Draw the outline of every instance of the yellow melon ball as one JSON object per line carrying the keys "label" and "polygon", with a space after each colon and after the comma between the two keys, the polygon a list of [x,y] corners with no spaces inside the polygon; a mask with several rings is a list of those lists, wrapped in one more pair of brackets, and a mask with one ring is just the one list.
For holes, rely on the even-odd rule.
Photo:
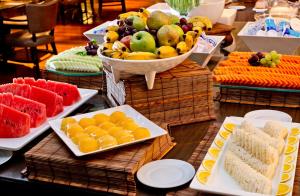
{"label": "yellow melon ball", "polygon": [[92,118],[83,118],[79,120],[79,125],[80,125],[84,128],[85,128],[92,125],[96,125],[96,120]]}
{"label": "yellow melon ball", "polygon": [[89,131],[89,135],[97,139],[102,136],[104,135],[108,135],[108,132],[104,130],[99,127],[95,128],[97,129],[92,129]]}
{"label": "yellow melon ball", "polygon": [[91,137],[82,137],[84,138],[80,138],[78,142],[79,148],[80,151],[86,153],[98,150],[99,148],[99,144],[98,140],[95,139]]}
{"label": "yellow melon ball", "polygon": [[115,137],[118,143],[118,144],[122,144],[127,143],[134,141],[134,136],[131,134],[125,131],[121,132],[119,132],[119,134]]}
{"label": "yellow melon ball", "polygon": [[69,125],[77,122],[74,118],[70,117],[66,117],[68,118],[63,118],[61,122],[61,130],[65,132],[67,131],[67,128]]}
{"label": "yellow melon ball", "polygon": [[111,128],[111,127],[115,127],[115,124],[111,122],[105,122],[103,123],[102,123],[98,126],[101,128],[105,130],[107,130]]}
{"label": "yellow melon ball", "polygon": [[147,138],[151,136],[150,131],[146,128],[142,127],[138,127],[138,128],[132,131],[132,133],[136,141],[137,140]]}
{"label": "yellow melon ball", "polygon": [[94,125],[90,125],[90,126],[84,128],[85,132],[90,135],[90,133],[96,130],[101,129],[100,127]]}
{"label": "yellow melon ball", "polygon": [[124,119],[123,120],[118,122],[118,125],[124,127],[125,124],[126,126],[126,124],[131,122],[134,123],[134,120],[131,118],[128,117]]}
{"label": "yellow melon ball", "polygon": [[87,133],[81,132],[77,133],[76,132],[75,137],[74,135],[71,139],[73,142],[74,143],[78,145],[80,139],[88,137],[90,137]]}
{"label": "yellow melon ball", "polygon": [[79,124],[75,123],[73,124],[71,124],[69,128],[68,126],[67,133],[68,137],[72,138],[73,137],[78,133],[83,132],[84,132],[84,130]]}
{"label": "yellow melon ball", "polygon": [[124,112],[116,111],[114,112],[110,115],[110,121],[114,123],[116,123],[125,119],[126,117],[125,113]]}
{"label": "yellow melon ball", "polygon": [[104,122],[109,121],[109,116],[105,114],[101,113],[97,114],[92,117],[96,120],[97,125],[98,125]]}
{"label": "yellow melon ball", "polygon": [[109,134],[115,137],[115,134],[118,132],[123,131],[123,128],[122,127],[114,126],[116,127],[112,127],[108,129],[107,130]]}
{"label": "yellow melon ball", "polygon": [[129,123],[125,123],[123,127],[124,129],[133,131],[134,130],[138,128],[139,127],[136,123],[132,122],[127,122]]}
{"label": "yellow melon ball", "polygon": [[118,144],[116,139],[113,136],[109,135],[105,135],[103,136],[102,136],[98,138],[100,149],[103,149],[108,148],[114,146]]}

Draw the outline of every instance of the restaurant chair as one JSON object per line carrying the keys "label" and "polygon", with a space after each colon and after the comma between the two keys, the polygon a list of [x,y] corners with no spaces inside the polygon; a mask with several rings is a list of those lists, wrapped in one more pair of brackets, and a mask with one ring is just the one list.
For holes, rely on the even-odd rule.
{"label": "restaurant chair", "polygon": [[[126,11],[126,7],[125,0],[98,0],[99,2],[98,12],[100,17],[101,17],[102,13],[102,8],[105,6],[120,5],[122,6],[122,12],[125,13]],[[116,2],[121,2],[118,4],[113,4]]]}
{"label": "restaurant chair", "polygon": [[22,16],[17,16],[9,18],[4,18],[3,21],[3,25],[7,26],[6,27],[6,28],[13,29],[24,29],[28,28],[28,24],[27,17],[26,15],[20,15]]}
{"label": "restaurant chair", "polygon": [[[72,19],[74,19],[73,12],[75,11],[79,11],[79,19],[82,24],[84,23],[83,15],[87,16],[86,17],[86,20],[88,20],[88,15],[87,0],[60,0],[60,6],[59,10],[60,14],[60,17],[62,24],[65,24],[67,12],[70,11],[72,11]],[[93,14],[94,14],[93,5],[93,0],[90,1]],[[82,3],[84,7],[83,7],[84,9],[82,11],[81,5]],[[74,9],[75,8],[77,9]]]}
{"label": "restaurant chair", "polygon": [[26,5],[26,12],[28,23],[28,30],[20,30],[12,33],[6,36],[5,41],[6,45],[10,47],[17,47],[30,48],[31,59],[34,64],[35,75],[36,79],[40,77],[39,59],[38,55],[38,51],[37,46],[51,44],[52,50],[45,51],[53,54],[57,54],[57,51],[54,39],[54,28],[55,28],[58,9],[58,0],[51,0],[42,4],[30,4]]}

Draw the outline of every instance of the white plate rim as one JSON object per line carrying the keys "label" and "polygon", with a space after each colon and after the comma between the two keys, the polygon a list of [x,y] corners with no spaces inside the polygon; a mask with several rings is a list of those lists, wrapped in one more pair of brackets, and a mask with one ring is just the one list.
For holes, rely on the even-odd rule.
{"label": "white plate rim", "polygon": [[[194,177],[195,173],[196,172],[194,167],[189,163],[185,161],[177,159],[161,159],[163,160],[158,160],[150,162],[146,164],[139,169],[137,173],[137,178],[141,183],[150,187],[157,188],[172,188],[180,186],[187,183],[188,182]],[[150,182],[150,183],[145,180],[143,176],[144,172],[148,172],[146,171],[150,169],[149,168],[155,167],[159,167],[159,165],[162,165],[166,163],[164,162],[171,163],[175,164],[172,166],[174,166],[179,163],[184,165],[185,172],[191,172],[187,179],[183,180],[182,181],[178,183],[173,185],[174,186],[155,185]]]}
{"label": "white plate rim", "polygon": [[79,91],[81,96],[81,99],[77,102],[70,106],[66,106],[64,107],[64,111],[53,117],[47,118],[46,122],[43,123],[43,124],[36,128],[32,128],[30,129],[30,133],[22,137],[18,138],[0,138],[0,149],[4,150],[15,151],[19,150],[40,135],[50,128],[49,121],[55,119],[64,117],[68,115],[79,107],[87,101],[92,97],[98,93],[98,90],[86,89],[82,88],[78,88]]}
{"label": "white plate rim", "polygon": [[247,9],[246,8],[246,6],[240,5],[232,5],[227,7],[230,9],[241,10]]}
{"label": "white plate rim", "polygon": [[[4,164],[5,163],[11,159],[13,155],[13,152],[12,151],[4,150],[0,150],[0,165]],[[4,154],[4,158],[3,156]]]}
{"label": "white plate rim", "polygon": [[[154,135],[151,134],[151,137],[146,138],[119,145],[113,146],[109,148],[104,149],[100,149],[96,151],[93,151],[88,153],[84,153],[79,150],[77,146],[73,143],[71,139],[65,135],[65,133],[60,130],[60,126],[58,126],[58,124],[60,125],[62,118],[58,118],[54,120],[49,121],[49,123],[51,127],[54,131],[66,145],[73,153],[75,156],[80,157],[99,153],[108,151],[114,149],[141,142],[158,137],[162,136],[168,133],[167,132],[167,131],[163,129],[148,119],[129,105],[123,105],[115,107],[100,110],[73,116],[70,117],[78,118],[87,117],[87,116],[91,116],[98,113],[104,112],[112,113],[112,111],[121,110],[126,113],[126,112],[130,111],[136,114],[136,115],[143,120],[142,122],[150,124],[157,130],[161,133]],[[150,131],[152,134],[151,130]]]}
{"label": "white plate rim", "polygon": [[[254,110],[249,112],[244,115],[244,118],[257,119],[262,119],[260,118],[255,117],[256,115],[259,116],[263,116],[262,113],[270,113],[272,112],[274,114],[276,115],[270,115],[271,118],[271,116],[275,117],[273,116],[278,116],[278,119],[276,119],[276,120],[284,122],[292,122],[292,117],[288,114],[284,112],[276,110],[265,109],[261,109],[259,110]],[[286,121],[280,120],[279,119],[282,118],[287,119]]]}

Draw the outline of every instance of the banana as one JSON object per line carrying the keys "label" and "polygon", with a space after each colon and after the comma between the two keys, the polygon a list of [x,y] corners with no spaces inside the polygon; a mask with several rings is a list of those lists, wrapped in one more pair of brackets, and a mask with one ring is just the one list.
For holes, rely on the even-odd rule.
{"label": "banana", "polygon": [[129,12],[123,13],[118,16],[118,19],[123,20],[125,20],[127,17],[132,16],[139,16],[139,13],[141,12],[130,11]]}
{"label": "banana", "polygon": [[122,59],[124,59],[131,53],[127,52],[123,52],[121,56]]}
{"label": "banana", "polygon": [[193,38],[194,40],[197,36],[197,33],[194,31],[189,31],[185,33],[187,34],[185,35],[191,35]]}
{"label": "banana", "polygon": [[194,40],[192,35],[188,34],[184,34],[183,36],[185,40],[186,46],[187,44],[188,49],[191,49],[192,48],[194,44]]}
{"label": "banana", "polygon": [[178,56],[176,49],[170,46],[162,46],[157,49],[157,53],[158,57],[162,59],[164,58],[168,58],[176,56]]}
{"label": "banana", "polygon": [[106,28],[106,32],[110,31],[114,31],[117,32],[119,28],[117,25],[112,25],[110,26],[109,26]]}
{"label": "banana", "polygon": [[208,17],[204,16],[193,16],[195,17],[190,17],[192,18],[188,19],[188,23],[189,22],[193,23],[193,26],[197,26],[204,27],[202,26],[201,25],[202,22],[205,26],[207,30],[211,30],[212,28],[212,23],[210,19]]}
{"label": "banana", "polygon": [[202,34],[203,30],[202,27],[194,26],[192,30],[196,32],[197,33],[197,37],[198,37]]}
{"label": "banana", "polygon": [[102,46],[102,50],[108,50],[106,49],[112,50],[113,43],[110,43],[104,42]]}
{"label": "banana", "polygon": [[126,45],[121,42],[117,40],[117,41],[114,42],[112,46],[112,50],[116,51],[125,52],[129,52],[130,51],[126,46]]}
{"label": "banana", "polygon": [[109,31],[105,34],[104,39],[104,41],[110,43],[114,43],[117,39],[118,41],[119,36],[117,32],[113,31]]}
{"label": "banana", "polygon": [[150,15],[151,14],[150,11],[145,8],[140,8],[139,12],[143,14],[144,16],[148,18]]}
{"label": "banana", "polygon": [[122,52],[120,51],[113,51],[111,57],[111,58],[122,59]]}
{"label": "banana", "polygon": [[197,21],[192,23],[193,25],[193,27],[198,27],[205,28],[205,24],[204,23],[200,21]]}
{"label": "banana", "polygon": [[109,57],[111,57],[114,51],[109,49],[105,49],[107,50],[103,50],[101,53],[106,56]]}
{"label": "banana", "polygon": [[182,54],[186,53],[189,49],[184,41],[182,41],[178,43],[176,47],[176,52],[177,50],[178,54]]}
{"label": "banana", "polygon": [[154,54],[150,52],[131,52],[133,53],[129,53],[126,57],[123,58],[126,60],[150,60],[157,59],[157,56]]}

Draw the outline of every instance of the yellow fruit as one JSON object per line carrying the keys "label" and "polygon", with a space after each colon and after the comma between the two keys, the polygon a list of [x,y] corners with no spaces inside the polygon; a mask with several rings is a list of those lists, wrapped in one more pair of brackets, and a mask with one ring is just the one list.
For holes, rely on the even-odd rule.
{"label": "yellow fruit", "polygon": [[68,137],[72,138],[73,137],[78,133],[80,132],[84,132],[84,130],[79,124],[75,123],[73,125],[72,123],[68,129],[67,128],[67,133]]}
{"label": "yellow fruit", "polygon": [[63,118],[61,122],[61,130],[65,132],[67,131],[67,128],[69,125],[77,122],[74,118],[70,117],[66,117],[68,118]]}
{"label": "yellow fruit", "polygon": [[293,165],[288,163],[287,163],[283,165],[283,172],[287,172],[286,173],[291,171],[293,169]]}
{"label": "yellow fruit", "polygon": [[118,144],[122,144],[127,143],[134,141],[134,136],[131,134],[125,131],[121,132],[119,132],[119,134],[115,137],[118,143]]}
{"label": "yellow fruit", "polygon": [[84,129],[87,134],[89,134],[94,131],[98,129],[102,129],[100,127],[93,125],[91,125],[85,128]]}
{"label": "yellow fruit", "polygon": [[210,175],[210,172],[206,171],[201,171],[197,173],[197,178],[200,183],[205,184],[206,184],[207,181]]}
{"label": "yellow fruit", "polygon": [[117,124],[120,126],[124,127],[127,123],[132,122],[134,123],[134,120],[131,118],[128,117],[124,119],[123,120],[118,122]]}
{"label": "yellow fruit", "polygon": [[278,196],[282,196],[288,194],[291,190],[291,189],[287,184],[281,183],[278,185],[278,187],[276,195]]}
{"label": "yellow fruit", "polygon": [[117,134],[118,136],[119,132],[123,132],[124,131],[122,127],[114,126],[116,127],[112,127],[108,129],[107,128],[108,133],[113,136],[116,137]]}
{"label": "yellow fruit", "polygon": [[89,137],[85,137],[80,139],[79,140],[78,144],[79,146],[79,150],[82,152],[86,153],[98,150],[99,148],[99,144],[97,140],[93,138]]}
{"label": "yellow fruit", "polygon": [[219,139],[215,139],[214,142],[219,148],[222,148],[224,144],[224,142],[223,141]]}
{"label": "yellow fruit", "polygon": [[213,160],[204,160],[202,163],[203,167],[208,171],[211,172],[212,169],[215,163],[215,161]]}
{"label": "yellow fruit", "polygon": [[291,130],[291,134],[289,135],[296,136],[300,134],[300,130],[297,128],[292,128]]}
{"label": "yellow fruit", "polygon": [[152,60],[157,59],[157,55],[153,53],[149,52],[132,52],[130,53],[126,56],[123,58],[126,60]]}
{"label": "yellow fruit", "polygon": [[285,157],[284,162],[285,163],[291,163],[294,159],[295,158],[291,155],[289,155]]}
{"label": "yellow fruit", "polygon": [[114,43],[117,39],[118,41],[119,36],[117,32],[113,31],[110,31],[106,32],[106,33],[104,37],[104,41],[110,43]]}
{"label": "yellow fruit", "polygon": [[96,125],[96,123],[95,119],[91,118],[83,118],[79,120],[79,125],[83,127],[84,128],[85,128],[92,125]]}
{"label": "yellow fruit", "polygon": [[95,115],[92,117],[96,120],[96,124],[98,125],[104,122],[109,121],[109,116],[105,114],[101,113]]}
{"label": "yellow fruit", "polygon": [[93,126],[89,126],[85,128],[85,132],[91,136],[97,139],[98,138],[101,136],[109,134],[108,133],[108,132],[104,130],[99,127],[92,125]]}
{"label": "yellow fruit", "polygon": [[112,136],[108,135],[103,135],[105,136],[102,136],[98,138],[100,149],[103,149],[108,148],[114,146],[118,144],[116,139]]}
{"label": "yellow fruit", "polygon": [[125,119],[126,117],[125,113],[118,111],[114,112],[110,115],[110,121],[114,123],[116,123]]}
{"label": "yellow fruit", "polygon": [[225,130],[223,130],[219,132],[220,136],[226,140],[230,135],[231,133]]}
{"label": "yellow fruit", "polygon": [[75,136],[74,136],[70,139],[74,142],[72,143],[78,144],[80,139],[88,137],[90,137],[87,133],[81,132],[77,133],[76,132]]}
{"label": "yellow fruit", "polygon": [[294,152],[296,149],[295,147],[291,145],[287,145],[285,150],[285,154],[289,154]]}
{"label": "yellow fruit", "polygon": [[284,182],[288,181],[291,177],[288,173],[283,173],[281,177],[281,181],[279,182]]}
{"label": "yellow fruit", "polygon": [[114,125],[113,123],[108,121],[109,122],[104,122],[99,125],[99,127],[105,130],[107,130],[111,128],[111,127],[115,127],[115,123]]}
{"label": "yellow fruit", "polygon": [[138,128],[139,127],[136,123],[132,122],[127,122],[129,123],[125,123],[123,127],[124,129],[133,131],[134,130]]}
{"label": "yellow fruit", "polygon": [[210,147],[208,151],[211,156],[216,159],[218,157],[220,150],[216,148],[211,147],[211,149]]}
{"label": "yellow fruit", "polygon": [[166,58],[175,57],[173,56],[178,56],[178,54],[176,50],[176,49],[171,46],[162,46],[157,49],[157,53],[158,57],[162,59]]}
{"label": "yellow fruit", "polygon": [[296,143],[297,143],[298,140],[297,137],[291,136],[289,136],[287,140],[288,142],[288,144],[292,145]]}
{"label": "yellow fruit", "polygon": [[134,135],[135,140],[138,140],[150,137],[151,136],[150,131],[146,128],[142,127],[138,127],[138,128],[132,131],[133,137]]}
{"label": "yellow fruit", "polygon": [[184,41],[179,42],[176,46],[176,50],[178,53],[179,54],[183,54],[187,52],[188,52],[189,49]]}
{"label": "yellow fruit", "polygon": [[233,131],[236,126],[236,125],[232,123],[228,123],[224,125],[224,127],[227,131],[232,132],[233,132]]}

